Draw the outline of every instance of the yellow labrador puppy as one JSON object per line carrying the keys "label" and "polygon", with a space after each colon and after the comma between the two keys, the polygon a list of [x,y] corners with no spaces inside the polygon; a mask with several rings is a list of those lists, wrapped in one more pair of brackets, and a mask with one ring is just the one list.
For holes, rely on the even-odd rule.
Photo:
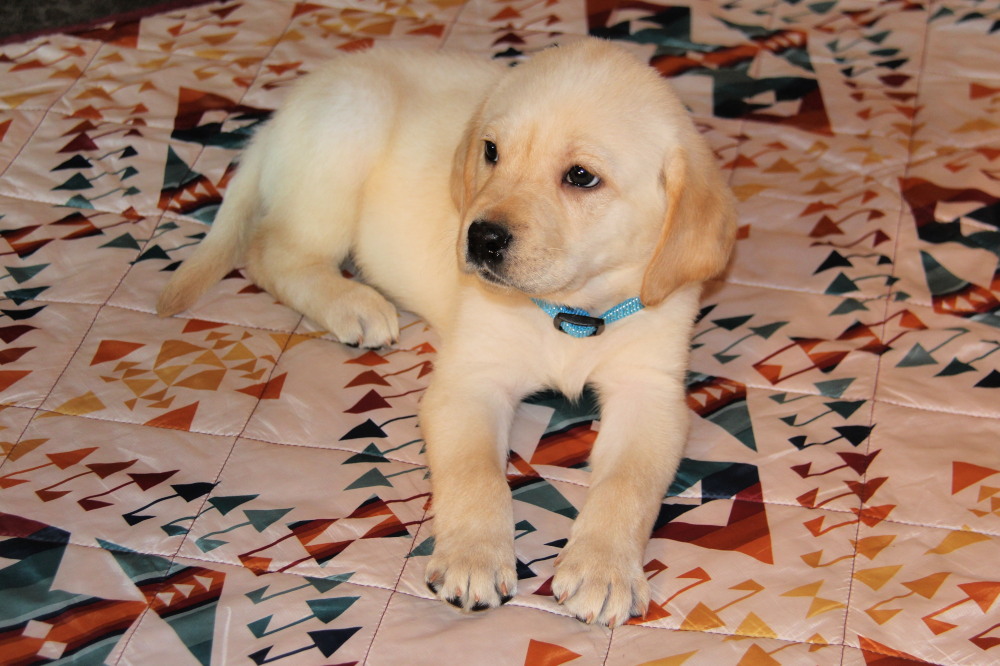
{"label": "yellow labrador puppy", "polygon": [[[689,425],[684,390],[690,333],[702,282],[723,271],[734,242],[733,200],[710,152],[668,84],[652,69],[612,43],[588,39],[542,52],[516,69],[442,53],[375,51],[342,57],[304,79],[247,151],[209,235],[171,279],[157,306],[162,316],[182,311],[234,267],[242,264],[257,284],[350,344],[374,347],[393,344],[399,332],[395,304],[420,314],[442,334],[442,346],[420,414],[432,476],[435,548],[426,571],[426,583],[438,596],[463,609],[482,610],[509,601],[516,587],[512,500],[505,476],[509,431],[516,406],[524,396],[546,386],[576,398],[588,384],[600,394],[602,426],[591,456],[590,493],[559,558],[552,588],[558,601],[582,620],[614,626],[645,612],[649,602],[642,556],[654,519],[681,457]],[[337,267],[350,254],[366,283],[344,279]]]}

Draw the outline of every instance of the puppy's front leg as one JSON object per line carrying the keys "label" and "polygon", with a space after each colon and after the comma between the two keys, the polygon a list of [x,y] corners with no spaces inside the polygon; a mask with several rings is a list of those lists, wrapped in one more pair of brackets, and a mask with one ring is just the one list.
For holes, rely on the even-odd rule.
{"label": "puppy's front leg", "polygon": [[581,620],[614,626],[646,612],[649,598],[648,584],[642,568],[644,551],[662,500],[679,464],[688,429],[689,418],[682,383],[678,378],[640,368],[618,368],[611,379],[597,384],[602,403],[601,429],[591,455],[592,479],[585,505],[574,524],[570,539],[557,561],[557,570],[552,587],[555,598]]}
{"label": "puppy's front leg", "polygon": [[508,436],[516,399],[511,393],[474,373],[449,371],[446,363],[439,362],[434,379],[421,404],[421,425],[425,437],[432,480],[434,551],[426,570],[426,584],[439,597],[462,609],[477,611],[501,605],[514,595],[517,581],[513,540],[512,500],[505,474]]}

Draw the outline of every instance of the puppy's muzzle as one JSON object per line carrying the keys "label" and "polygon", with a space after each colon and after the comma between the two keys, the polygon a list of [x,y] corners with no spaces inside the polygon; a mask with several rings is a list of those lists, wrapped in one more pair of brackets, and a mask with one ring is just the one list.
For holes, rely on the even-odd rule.
{"label": "puppy's muzzle", "polygon": [[505,260],[508,249],[514,237],[505,225],[486,220],[477,220],[470,225],[467,236],[467,261],[472,265],[488,269],[492,272],[498,272]]}

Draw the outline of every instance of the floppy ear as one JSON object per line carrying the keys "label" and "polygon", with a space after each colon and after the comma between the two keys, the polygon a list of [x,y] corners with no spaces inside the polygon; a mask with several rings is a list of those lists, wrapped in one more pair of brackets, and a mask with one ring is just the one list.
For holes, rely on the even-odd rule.
{"label": "floppy ear", "polygon": [[733,197],[707,148],[700,150],[696,146],[693,152],[679,147],[668,158],[663,171],[664,187],[667,203],[664,224],[656,247],[644,274],[640,295],[641,302],[647,306],[657,305],[683,284],[706,281],[725,270],[735,240],[736,218]]}
{"label": "floppy ear", "polygon": [[450,183],[451,195],[462,219],[473,196],[474,179],[476,163],[480,156],[482,148],[478,139],[478,114],[477,112],[469,122],[457,147],[454,155]]}

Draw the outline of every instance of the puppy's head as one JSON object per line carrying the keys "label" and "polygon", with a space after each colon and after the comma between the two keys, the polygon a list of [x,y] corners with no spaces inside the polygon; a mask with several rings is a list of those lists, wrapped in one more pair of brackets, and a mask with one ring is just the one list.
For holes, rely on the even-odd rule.
{"label": "puppy's head", "polygon": [[591,293],[639,292],[644,305],[656,305],[683,284],[705,280],[724,270],[734,239],[735,219],[731,197],[710,152],[667,83],[655,71],[618,46],[590,39],[546,51],[508,73],[471,121],[456,155],[451,189],[463,220],[457,249],[461,266],[490,284],[565,303],[585,303]]}

